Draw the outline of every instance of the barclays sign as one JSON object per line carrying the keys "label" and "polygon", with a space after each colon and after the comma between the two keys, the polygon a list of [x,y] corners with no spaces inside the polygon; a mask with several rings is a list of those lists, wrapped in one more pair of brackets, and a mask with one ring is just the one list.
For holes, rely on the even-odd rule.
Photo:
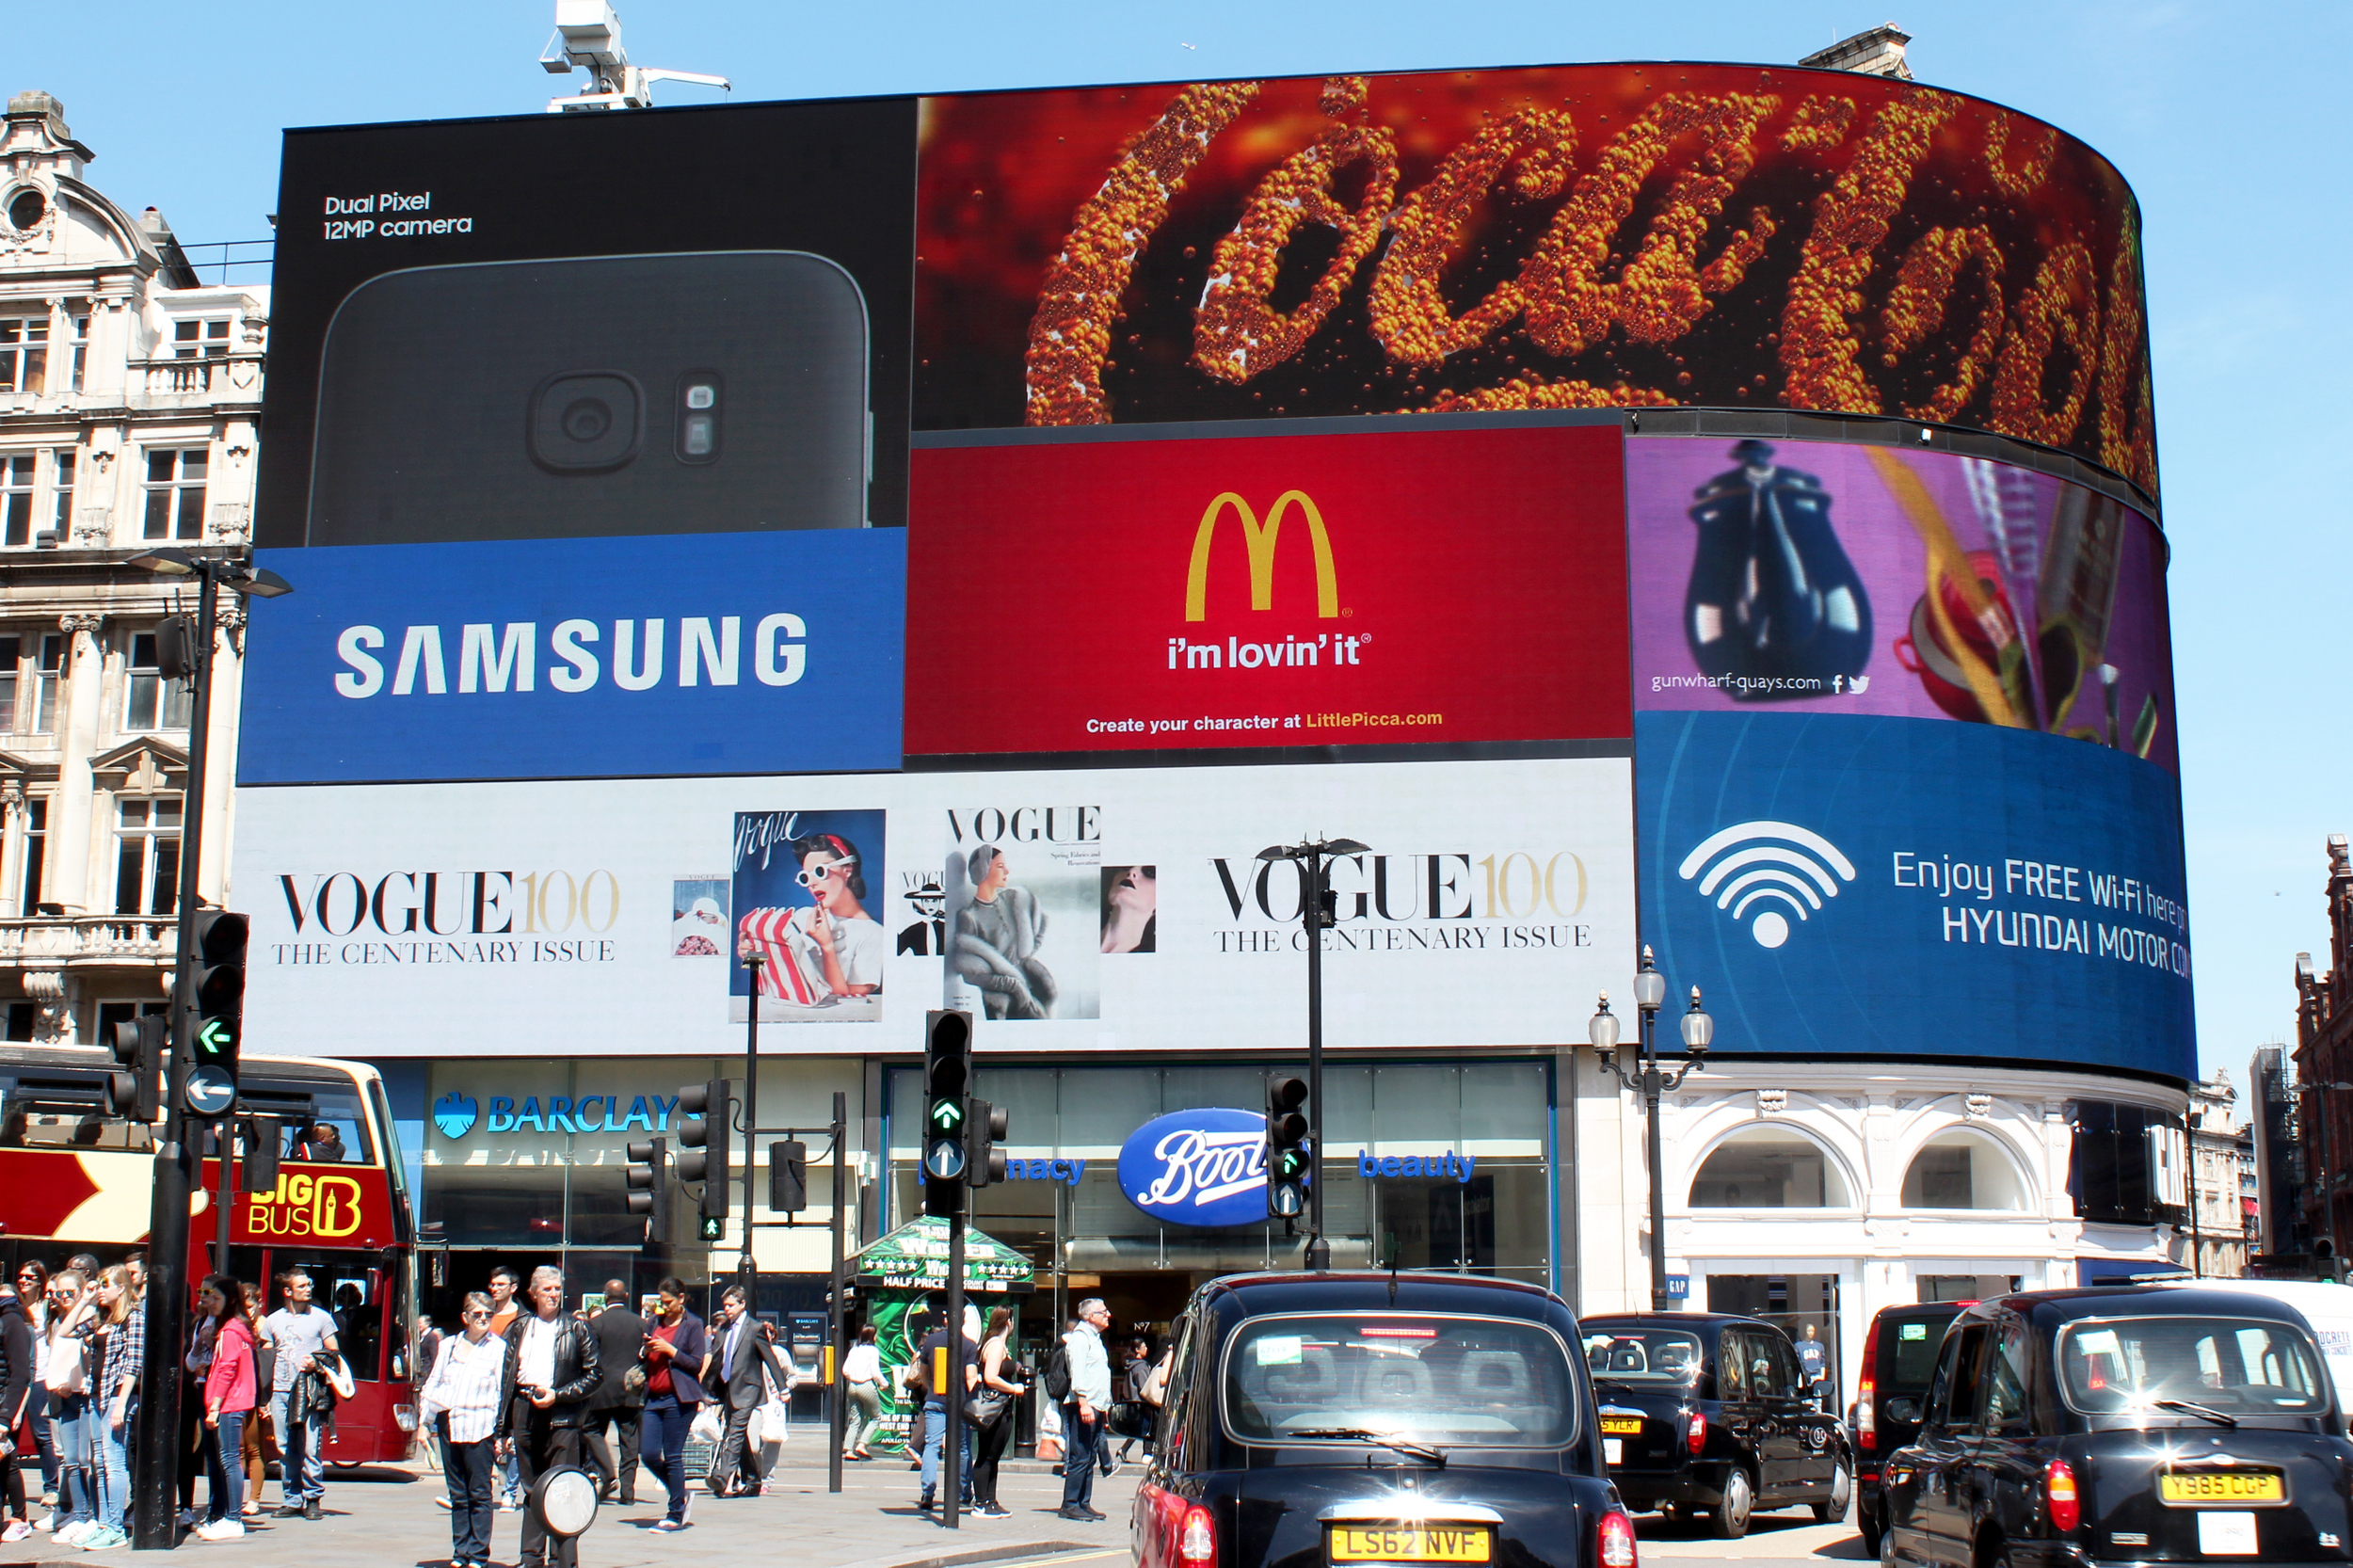
{"label": "barclays sign", "polygon": [[1164,1223],[1205,1228],[1264,1224],[1268,1219],[1265,1117],[1261,1113],[1228,1108],[1207,1108],[1173,1112],[1144,1124],[1128,1138],[1118,1159],[1118,1179],[1124,1194],[1143,1212]]}

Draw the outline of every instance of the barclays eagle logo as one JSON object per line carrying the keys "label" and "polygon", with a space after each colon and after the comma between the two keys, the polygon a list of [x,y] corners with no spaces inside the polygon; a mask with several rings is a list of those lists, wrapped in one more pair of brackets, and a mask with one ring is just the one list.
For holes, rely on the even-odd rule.
{"label": "barclays eagle logo", "polygon": [[444,1137],[454,1140],[462,1137],[475,1126],[478,1111],[478,1102],[455,1090],[434,1102],[434,1122]]}

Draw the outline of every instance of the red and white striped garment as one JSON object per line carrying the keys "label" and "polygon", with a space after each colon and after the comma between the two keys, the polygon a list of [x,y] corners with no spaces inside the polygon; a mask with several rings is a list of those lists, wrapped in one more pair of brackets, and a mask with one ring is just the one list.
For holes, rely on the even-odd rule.
{"label": "red and white striped garment", "polygon": [[806,1007],[833,993],[824,979],[822,954],[804,927],[813,909],[804,906],[792,908],[766,908],[750,911],[739,921],[740,936],[761,954],[763,962],[754,978],[760,995],[774,995]]}

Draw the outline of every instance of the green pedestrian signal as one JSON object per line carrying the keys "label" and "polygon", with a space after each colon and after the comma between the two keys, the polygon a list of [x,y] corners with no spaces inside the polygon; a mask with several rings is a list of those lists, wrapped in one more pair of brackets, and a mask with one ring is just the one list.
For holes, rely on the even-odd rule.
{"label": "green pedestrian signal", "polygon": [[706,1241],[718,1241],[724,1238],[725,1219],[714,1215],[704,1215],[699,1220],[699,1239]]}

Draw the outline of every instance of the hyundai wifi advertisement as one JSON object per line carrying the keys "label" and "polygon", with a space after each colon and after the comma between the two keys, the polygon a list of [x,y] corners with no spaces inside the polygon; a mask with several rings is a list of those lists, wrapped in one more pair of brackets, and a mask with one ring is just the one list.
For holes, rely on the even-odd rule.
{"label": "hyundai wifi advertisement", "polygon": [[1361,433],[1233,435],[1189,440],[925,443],[914,454],[908,593],[924,612],[910,624],[906,747],[911,754],[1128,752],[1556,741],[1628,735],[1620,433],[1609,424],[1417,428],[1409,421]]}

